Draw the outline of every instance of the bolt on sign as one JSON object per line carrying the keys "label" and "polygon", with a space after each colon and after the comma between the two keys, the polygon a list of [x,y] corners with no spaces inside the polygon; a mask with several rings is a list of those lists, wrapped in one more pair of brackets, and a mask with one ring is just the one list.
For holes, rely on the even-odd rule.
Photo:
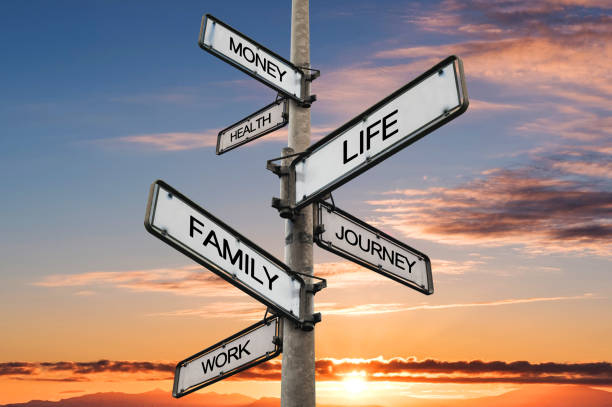
{"label": "bolt on sign", "polygon": [[173,390],[173,396],[178,398],[261,363],[276,357],[280,354],[282,349],[281,329],[280,318],[273,316],[258,322],[228,338],[178,363],[175,370]]}
{"label": "bolt on sign", "polygon": [[292,162],[296,179],[295,194],[296,209],[301,208],[323,195],[331,191],[438,128],[466,111],[469,104],[461,60],[455,56],[450,56],[333,132],[310,147],[300,156]]}
{"label": "bolt on sign", "polygon": [[425,294],[433,294],[433,282],[430,259],[427,255],[405,244],[348,213],[324,201],[318,201],[314,207],[314,214],[315,230],[314,239],[319,247],[343,257]]}
{"label": "bolt on sign", "polygon": [[217,156],[232,149],[270,133],[285,126],[288,122],[288,110],[287,99],[280,99],[268,105],[247,117],[219,132],[216,151]]}
{"label": "bolt on sign", "polygon": [[199,46],[204,50],[214,55],[277,91],[299,102],[304,102],[305,88],[304,76],[301,70],[290,62],[278,55],[211,15],[207,13],[202,19],[199,41]]}
{"label": "bolt on sign", "polygon": [[157,180],[151,186],[145,220],[145,228],[153,235],[194,260],[244,292],[250,295],[278,313],[299,322],[304,320],[301,310],[305,291],[305,284],[302,278],[291,271],[289,267],[262,249],[182,194],[161,180]]}

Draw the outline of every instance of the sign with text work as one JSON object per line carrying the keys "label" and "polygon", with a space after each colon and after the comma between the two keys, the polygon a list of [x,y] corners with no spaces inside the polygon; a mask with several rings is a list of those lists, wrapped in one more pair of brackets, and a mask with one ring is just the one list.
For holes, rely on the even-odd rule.
{"label": "sign with text work", "polygon": [[219,155],[239,146],[283,127],[288,123],[287,99],[283,99],[274,102],[261,109],[240,121],[219,132],[218,137],[216,153]]}
{"label": "sign with text work", "polygon": [[282,343],[280,337],[281,333],[279,317],[269,317],[222,341],[180,362],[176,365],[173,389],[173,396],[178,398],[261,363],[276,357],[281,353]]}
{"label": "sign with text work", "polygon": [[303,85],[304,77],[302,71],[290,62],[283,58],[211,15],[207,14],[203,18],[200,33],[199,46],[206,51],[218,57],[279,92],[298,101],[304,101],[304,89]]}
{"label": "sign with text work", "polygon": [[159,180],[151,185],[144,227],[152,234],[194,260],[230,283],[279,313],[299,322],[303,321],[300,311],[305,288],[304,281],[283,263],[262,249],[164,182]]}
{"label": "sign with text work", "polygon": [[451,56],[436,65],[420,76],[356,117],[310,147],[291,164],[295,168],[296,184],[296,207],[300,208],[341,185],[458,116],[466,110],[469,104],[461,60],[455,56]]}
{"label": "sign with text work", "polygon": [[320,201],[315,204],[315,232],[315,241],[319,247],[341,256],[423,293],[428,295],[433,293],[433,283],[430,258],[424,254],[360,220],[348,213],[326,202]]}

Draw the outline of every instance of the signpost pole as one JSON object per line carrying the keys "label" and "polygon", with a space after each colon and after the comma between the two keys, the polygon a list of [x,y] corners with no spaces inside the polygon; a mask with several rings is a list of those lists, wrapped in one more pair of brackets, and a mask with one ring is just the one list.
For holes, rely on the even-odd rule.
{"label": "signpost pole", "polygon": [[[283,326],[283,352],[281,386],[281,407],[315,407],[315,371],[314,322],[310,331],[296,327],[295,321],[285,319]],[[285,225],[285,262],[293,271],[313,275],[313,242],[312,233],[313,229],[312,208],[308,205],[300,210],[292,219],[287,219]],[[309,10],[309,0],[292,0],[291,33],[291,61],[295,66],[310,67]],[[292,99],[289,103],[289,127],[288,146],[297,153],[305,150],[310,144],[311,121],[309,108],[300,106]],[[281,199],[288,201],[290,205],[294,205],[295,178],[290,176],[281,177]],[[304,303],[304,314],[308,318],[314,314],[314,294],[308,290]],[[305,100],[310,96],[310,82],[306,81]],[[306,278],[306,283],[311,285],[311,279]],[[287,155],[289,149],[285,149],[282,155]]]}

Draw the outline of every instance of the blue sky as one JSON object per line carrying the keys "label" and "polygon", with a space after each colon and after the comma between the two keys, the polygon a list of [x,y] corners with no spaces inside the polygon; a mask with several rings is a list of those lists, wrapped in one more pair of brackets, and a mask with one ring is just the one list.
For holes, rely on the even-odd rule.
{"label": "blue sky", "polygon": [[[353,268],[332,255],[315,248],[318,271],[329,276],[331,287],[317,297],[324,317],[318,335],[318,357],[430,357],[448,360],[610,361],[612,332],[610,321],[610,219],[612,147],[610,143],[610,9],[606,2],[507,1],[491,4],[485,2],[311,1],[311,62],[322,74],[312,85],[319,100],[312,107],[313,138],[322,137],[452,53],[463,58],[471,104],[468,112],[333,192],[338,206],[377,226],[432,258],[436,292],[431,298]],[[202,14],[210,13],[283,56],[289,57],[290,3],[204,2],[35,1],[0,3],[0,90],[0,183],[4,192],[0,205],[4,233],[0,239],[0,319],[9,329],[0,343],[0,361],[93,360],[100,358],[140,360],[178,360],[244,327],[246,320],[211,316],[228,304],[250,312],[259,305],[244,297],[228,297],[216,283],[210,289],[193,279],[199,272],[188,259],[150,236],[142,227],[148,190],[153,181],[161,178],[281,259],[284,224],[269,202],[278,192],[278,178],[264,169],[266,160],[279,156],[287,133],[283,130],[217,157],[213,148],[217,132],[274,100],[275,92],[198,48],[197,41]],[[170,332],[194,329],[200,339],[182,338],[181,346],[171,346]],[[361,335],[356,320],[372,328],[372,336]],[[178,282],[184,291],[162,289],[166,281]],[[391,343],[389,339],[410,332],[408,343]],[[54,339],[48,344],[35,335],[41,328]],[[381,311],[377,314],[360,313],[359,304]],[[110,335],[115,329],[123,329],[124,342]],[[416,334],[407,329],[415,324],[427,327]],[[344,339],[343,332],[354,333],[360,341]],[[439,311],[426,310],[423,305],[444,305]],[[448,335],[456,336],[454,343],[442,342]]]}

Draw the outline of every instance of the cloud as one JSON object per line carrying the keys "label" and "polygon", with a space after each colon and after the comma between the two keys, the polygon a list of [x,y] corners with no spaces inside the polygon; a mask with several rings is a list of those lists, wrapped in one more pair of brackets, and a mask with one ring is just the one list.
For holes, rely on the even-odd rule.
{"label": "cloud", "polygon": [[[200,266],[192,265],[171,269],[153,269],[118,271],[98,271],[75,274],[59,274],[47,276],[32,284],[43,287],[87,287],[106,286],[122,288],[137,292],[165,292],[180,295],[225,297],[241,295],[238,290],[228,289],[230,285],[218,276]],[[95,291],[89,290],[84,290],[89,295]],[[79,290],[76,294],[83,295],[83,290]]]}
{"label": "cloud", "polygon": [[130,144],[150,148],[155,150],[170,151],[177,151],[188,150],[207,147],[216,147],[218,130],[210,130],[202,133],[177,132],[161,133],[155,133],[125,136],[113,139],[109,141],[118,144]]}
{"label": "cloud", "polygon": [[453,309],[458,308],[493,307],[511,305],[544,302],[550,302],[592,299],[597,298],[592,293],[586,293],[581,295],[573,296],[541,297],[521,298],[507,299],[491,301],[445,304],[425,304],[410,306],[400,303],[371,304],[367,304],[352,306],[345,306],[333,303],[322,303],[317,305],[317,311],[321,311],[325,315],[352,316],[357,316],[381,314],[427,310]]}
{"label": "cloud", "polygon": [[[376,223],[394,228],[403,234],[456,245],[475,244],[487,246],[520,245],[532,252],[592,253],[604,256],[612,254],[612,216],[609,168],[612,156],[606,152],[592,151],[576,147],[534,159],[529,165],[515,169],[492,169],[484,172],[480,178],[455,187],[434,187],[423,190],[390,191],[382,200],[372,200],[368,202],[380,216]],[[397,195],[395,199],[388,199],[387,195]]]}
{"label": "cloud", "polygon": [[[352,358],[339,359],[329,358],[316,359],[315,366],[317,381],[340,381],[357,373],[368,381],[439,383],[525,383],[580,384],[612,386],[612,364],[606,361],[585,363],[558,363],[554,362],[534,363],[526,361],[444,361],[433,359],[418,359],[414,357],[398,357],[387,359],[379,357],[370,359]],[[107,373],[129,379],[133,376],[141,380],[166,380],[172,378],[168,375],[174,371],[175,363],[163,362],[113,361],[101,360],[93,362],[16,362],[0,363],[0,372],[7,371],[6,365],[25,364],[32,367],[31,373],[14,373],[5,375],[9,379],[27,381],[103,381],[111,378],[99,375]],[[234,380],[279,381],[281,376],[281,359],[276,359],[256,366],[227,379]]]}

